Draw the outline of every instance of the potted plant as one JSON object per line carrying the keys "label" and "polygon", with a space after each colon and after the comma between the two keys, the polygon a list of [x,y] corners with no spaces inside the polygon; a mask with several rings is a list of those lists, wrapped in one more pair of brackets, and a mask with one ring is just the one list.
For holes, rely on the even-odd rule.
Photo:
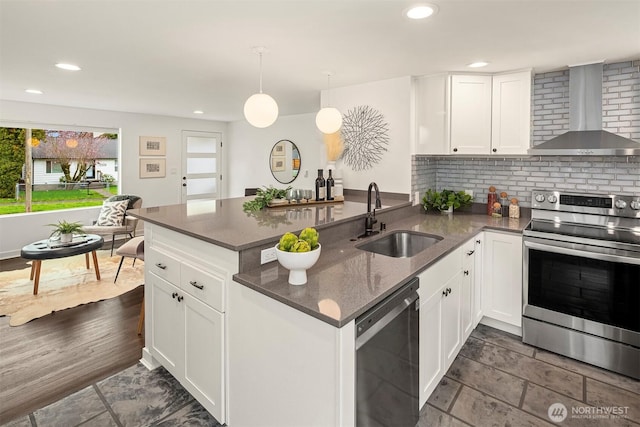
{"label": "potted plant", "polygon": [[422,204],[425,211],[432,209],[446,213],[450,213],[454,210],[471,204],[473,200],[472,196],[463,191],[456,192],[452,190],[443,189],[440,193],[434,190],[428,189],[425,193],[425,195],[422,200]]}
{"label": "potted plant", "polygon": [[83,224],[76,222],[68,222],[64,220],[60,220],[57,224],[47,224],[50,226],[54,227],[53,231],[49,237],[59,236],[61,243],[70,243],[73,239],[73,234],[79,234],[83,233]]}

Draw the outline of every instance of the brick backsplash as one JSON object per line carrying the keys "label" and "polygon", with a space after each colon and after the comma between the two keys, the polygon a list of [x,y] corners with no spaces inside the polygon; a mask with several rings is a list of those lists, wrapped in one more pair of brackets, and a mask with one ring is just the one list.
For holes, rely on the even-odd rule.
{"label": "brick backsplash", "polygon": [[[602,125],[603,129],[631,139],[640,140],[640,60],[608,64],[604,64],[603,68],[602,99]],[[533,77],[532,98],[532,128],[531,143],[535,146],[569,130],[569,70],[537,74]]]}
{"label": "brick backsplash", "polygon": [[531,207],[531,191],[536,188],[570,191],[628,195],[640,195],[640,156],[590,156],[586,157],[552,156],[497,159],[489,158],[464,158],[451,156],[441,157],[414,155],[412,159],[412,193],[418,191],[422,195],[428,188],[459,190],[473,190],[475,201],[481,203],[486,201],[488,189],[493,184],[499,192],[506,191],[510,197],[517,197],[523,207]]}
{"label": "brick backsplash", "polygon": [[[499,191],[506,191],[510,197],[517,197],[524,207],[531,207],[531,191],[535,188],[544,188],[568,191],[631,195],[640,195],[640,156],[578,156],[552,156],[511,158],[440,156],[413,155],[412,160],[412,194],[419,191],[421,195],[429,188],[460,190],[473,190],[476,202],[485,203],[489,186],[494,185]],[[603,65],[603,129],[631,139],[640,140],[640,60]],[[532,145],[536,145],[568,131],[569,127],[569,70],[536,74],[533,79],[532,106]]]}

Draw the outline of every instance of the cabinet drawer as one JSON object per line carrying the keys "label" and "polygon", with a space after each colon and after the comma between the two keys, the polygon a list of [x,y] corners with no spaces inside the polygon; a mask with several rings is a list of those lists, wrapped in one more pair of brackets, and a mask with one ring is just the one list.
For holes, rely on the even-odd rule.
{"label": "cabinet drawer", "polygon": [[161,251],[150,247],[145,254],[145,263],[149,271],[154,273],[154,274],[170,283],[177,284],[180,282],[180,261]]}
{"label": "cabinet drawer", "polygon": [[419,274],[420,281],[419,294],[421,299],[428,299],[453,277],[462,270],[462,262],[461,249],[459,248],[454,251],[430,266],[423,272]]}
{"label": "cabinet drawer", "polygon": [[205,272],[189,264],[183,263],[181,266],[181,288],[186,292],[219,311],[224,312],[224,288],[225,280],[224,276]]}

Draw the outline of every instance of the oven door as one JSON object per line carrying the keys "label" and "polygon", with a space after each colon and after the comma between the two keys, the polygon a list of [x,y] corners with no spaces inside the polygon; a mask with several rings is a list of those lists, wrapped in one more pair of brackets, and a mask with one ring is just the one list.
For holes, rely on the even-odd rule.
{"label": "oven door", "polygon": [[583,243],[567,242],[529,236],[525,236],[523,243],[524,316],[534,319],[594,335],[634,346],[640,348],[640,263],[640,253],[596,246]]}

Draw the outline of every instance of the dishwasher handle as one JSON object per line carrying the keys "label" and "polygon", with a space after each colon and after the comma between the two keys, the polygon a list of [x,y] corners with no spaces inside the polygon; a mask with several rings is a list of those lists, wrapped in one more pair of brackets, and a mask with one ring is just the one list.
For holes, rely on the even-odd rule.
{"label": "dishwasher handle", "polygon": [[418,278],[414,278],[408,284],[364,314],[356,319],[356,350],[362,346],[406,309],[412,306],[418,299],[418,295],[417,291],[419,284]]}

